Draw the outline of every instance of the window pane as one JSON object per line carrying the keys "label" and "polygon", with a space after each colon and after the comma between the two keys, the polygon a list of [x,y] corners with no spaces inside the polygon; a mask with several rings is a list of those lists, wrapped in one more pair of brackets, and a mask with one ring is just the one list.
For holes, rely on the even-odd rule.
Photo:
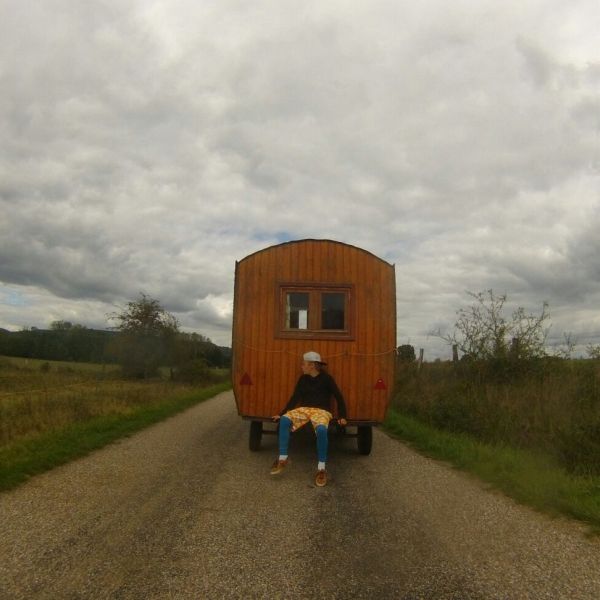
{"label": "window pane", "polygon": [[285,327],[288,329],[308,329],[308,314],[309,294],[302,292],[286,293],[286,318]]}
{"label": "window pane", "polygon": [[335,329],[340,330],[345,328],[345,293],[322,293],[322,329]]}

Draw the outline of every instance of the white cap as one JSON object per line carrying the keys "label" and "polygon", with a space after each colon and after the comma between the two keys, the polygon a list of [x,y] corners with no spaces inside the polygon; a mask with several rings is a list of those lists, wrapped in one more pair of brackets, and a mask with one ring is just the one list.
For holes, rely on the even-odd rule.
{"label": "white cap", "polygon": [[313,351],[309,351],[311,352],[308,352],[303,355],[303,359],[308,362],[315,362],[320,363],[326,365],[326,363],[321,360],[321,357],[319,353]]}

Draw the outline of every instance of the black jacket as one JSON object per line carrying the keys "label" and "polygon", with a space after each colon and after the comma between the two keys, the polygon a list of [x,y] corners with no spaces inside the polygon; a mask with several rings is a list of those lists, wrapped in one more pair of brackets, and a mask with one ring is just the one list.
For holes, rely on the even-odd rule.
{"label": "black jacket", "polygon": [[332,376],[322,370],[318,375],[314,376],[307,374],[300,376],[293,393],[285,408],[279,413],[282,415],[288,411],[298,407],[310,407],[323,409],[333,413],[332,396],[336,398],[339,418],[346,418],[346,407],[344,399],[335,381]]}

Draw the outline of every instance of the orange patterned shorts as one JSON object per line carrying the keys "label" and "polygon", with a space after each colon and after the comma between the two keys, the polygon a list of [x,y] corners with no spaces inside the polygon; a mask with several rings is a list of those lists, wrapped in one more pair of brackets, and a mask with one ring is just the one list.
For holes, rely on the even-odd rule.
{"label": "orange patterned shorts", "polygon": [[310,421],[316,430],[317,425],[323,425],[328,426],[329,422],[333,417],[331,413],[323,409],[308,407],[300,407],[286,412],[283,416],[288,417],[292,422],[292,432],[299,429]]}

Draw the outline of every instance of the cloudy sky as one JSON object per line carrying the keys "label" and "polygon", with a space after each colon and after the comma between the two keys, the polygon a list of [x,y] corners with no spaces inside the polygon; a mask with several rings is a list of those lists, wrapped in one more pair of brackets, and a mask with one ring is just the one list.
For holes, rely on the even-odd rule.
{"label": "cloudy sky", "polygon": [[598,1],[326,1],[48,0],[0,1],[0,326],[12,330],[62,319],[95,327],[108,327],[106,314],[144,292],[160,300],[180,321],[185,330],[201,332],[220,344],[230,345],[234,261],[277,242],[306,238],[329,238],[360,246],[397,265],[398,341],[425,348],[426,357],[447,356],[448,348],[428,331],[452,328],[457,309],[470,303],[466,291],[492,290],[508,295],[510,303],[539,313],[544,300],[549,303],[552,342],[571,331],[581,346],[600,342],[600,8]]}

